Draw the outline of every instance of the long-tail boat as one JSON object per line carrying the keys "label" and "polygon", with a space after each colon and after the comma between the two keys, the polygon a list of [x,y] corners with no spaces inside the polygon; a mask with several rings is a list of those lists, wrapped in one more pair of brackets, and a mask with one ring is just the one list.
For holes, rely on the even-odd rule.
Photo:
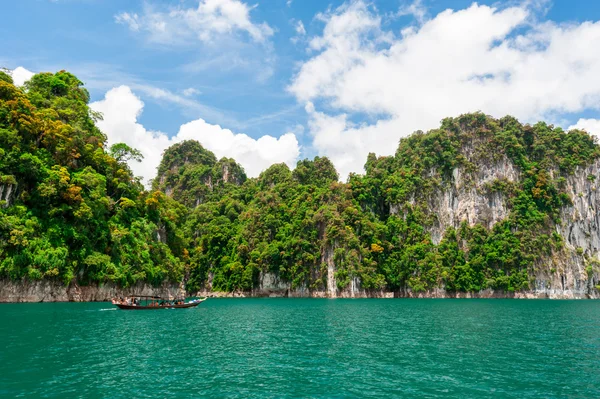
{"label": "long-tail boat", "polygon": [[111,302],[120,309],[127,310],[145,310],[189,308],[196,307],[208,298],[195,299],[187,302],[183,299],[169,299],[156,296],[133,295],[120,299],[115,298]]}

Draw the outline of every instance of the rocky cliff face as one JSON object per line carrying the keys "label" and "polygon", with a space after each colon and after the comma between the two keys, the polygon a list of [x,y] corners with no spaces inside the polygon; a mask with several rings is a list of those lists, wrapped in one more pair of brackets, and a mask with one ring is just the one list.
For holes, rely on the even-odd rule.
{"label": "rocky cliff face", "polygon": [[[482,164],[475,173],[466,172],[464,168],[455,168],[452,173],[451,179],[447,180],[426,199],[428,212],[434,216],[434,223],[427,228],[435,245],[439,244],[445,232],[448,227],[458,228],[464,220],[471,226],[479,223],[489,229],[497,222],[506,218],[509,213],[507,201],[502,192],[489,190],[489,184],[500,179],[509,182],[518,182],[520,173],[507,157],[503,156],[500,160],[489,164]],[[391,204],[390,209],[390,214],[398,214],[401,208],[401,204]],[[433,169],[430,173],[430,178],[444,179]],[[417,199],[413,196],[409,202],[413,206]]]}
{"label": "rocky cliff face", "polygon": [[[587,166],[577,167],[573,174],[564,175],[564,189],[573,204],[560,209],[560,223],[554,223],[555,231],[564,239],[564,247],[559,251],[553,250],[551,256],[544,256],[536,261],[530,292],[513,294],[519,297],[583,298],[600,298],[596,287],[600,282],[600,201],[599,188],[600,159]],[[507,218],[510,212],[509,200],[503,192],[490,189],[493,183],[500,181],[510,184],[520,184],[522,171],[504,154],[481,154],[481,143],[473,143],[462,148],[462,155],[471,162],[470,167],[459,167],[454,169],[450,178],[446,178],[433,169],[428,176],[442,182],[426,200],[428,214],[433,215],[433,223],[426,227],[434,244],[439,244],[447,228],[452,227],[457,229],[464,221],[471,227],[478,224],[490,229],[497,223]],[[459,296],[464,294],[450,294],[441,289],[430,293],[414,294],[418,296]],[[402,204],[391,204],[390,214],[400,214]],[[488,291],[475,295],[491,296],[504,294]],[[560,178],[557,168],[549,171],[552,178]],[[409,202],[414,205],[417,199],[413,197]],[[413,296],[407,290],[402,296]]]}
{"label": "rocky cliff face", "polygon": [[44,280],[40,281],[23,281],[19,282],[4,280],[0,280],[0,302],[106,302],[116,297],[132,295],[142,295],[168,297],[178,297],[185,293],[183,285],[170,285],[166,284],[160,287],[155,287],[145,284],[140,284],[126,288],[120,288],[112,284],[85,286],[80,286],[76,284],[65,286],[61,283]]}
{"label": "rocky cliff face", "polygon": [[551,257],[538,261],[535,285],[536,291],[548,292],[552,294],[577,295],[587,294],[592,297],[598,297],[598,292],[595,288],[600,282],[600,232],[599,228],[600,218],[598,211],[600,207],[599,185],[600,159],[588,166],[577,168],[574,174],[566,178],[565,188],[573,205],[561,209],[561,222],[556,225],[556,231],[564,240],[564,247],[562,251],[553,253]]}
{"label": "rocky cliff face", "polygon": [[12,205],[16,191],[17,187],[17,184],[0,184],[0,201],[4,201],[2,206],[4,207],[8,207]]}

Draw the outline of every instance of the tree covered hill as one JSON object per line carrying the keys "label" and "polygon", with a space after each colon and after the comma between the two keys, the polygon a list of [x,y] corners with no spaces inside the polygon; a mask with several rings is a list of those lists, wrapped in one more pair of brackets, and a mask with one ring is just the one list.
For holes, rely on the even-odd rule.
{"label": "tree covered hill", "polygon": [[293,290],[339,292],[350,290],[419,292],[437,289],[474,292],[486,289],[505,291],[531,290],[540,283],[553,285],[571,278],[593,290],[598,280],[598,229],[580,215],[596,205],[596,174],[600,149],[588,133],[576,130],[567,132],[547,124],[523,125],[510,116],[497,120],[480,113],[445,119],[438,130],[418,132],[400,140],[395,156],[381,157],[369,154],[363,175],[352,175],[342,184],[332,163],[324,157],[300,161],[293,171],[284,164],[273,165],[256,178],[248,179],[242,167],[232,159],[219,159],[196,141],[183,141],[166,150],[151,189],[147,192],[125,163],[141,155],[122,143],[106,149],[106,137],[94,125],[99,116],[88,108],[89,95],[78,78],[67,72],[36,74],[22,89],[14,86],[9,76],[0,72],[0,243],[0,277],[15,280],[59,280],[65,283],[91,284],[111,282],[124,287],[143,281],[154,285],[184,280],[188,290],[251,291],[264,286],[265,276],[270,276]]}
{"label": "tree covered hill", "polygon": [[[11,279],[58,279],[67,284],[76,281],[82,284],[111,281],[124,286],[142,280],[158,285],[164,280],[178,280],[182,278],[185,264],[185,246],[180,226],[187,212],[185,207],[159,192],[148,193],[132,174],[125,160],[140,154],[124,145],[114,147],[114,153],[106,147],[106,137],[94,124],[101,116],[88,109],[89,96],[81,81],[68,72],[62,71],[55,74],[47,73],[36,74],[23,88],[14,87],[11,77],[0,71],[0,177],[3,202],[0,213],[0,274]],[[157,240],[158,229],[168,232],[164,238]]]}
{"label": "tree covered hill", "polygon": [[197,141],[189,140],[174,145],[166,150],[158,170],[158,177],[153,181],[152,189],[161,191],[189,207],[193,207],[211,198],[215,198],[215,193],[227,193],[227,185],[240,185],[247,179],[243,168],[232,159],[224,158],[218,161],[213,153],[203,148]]}

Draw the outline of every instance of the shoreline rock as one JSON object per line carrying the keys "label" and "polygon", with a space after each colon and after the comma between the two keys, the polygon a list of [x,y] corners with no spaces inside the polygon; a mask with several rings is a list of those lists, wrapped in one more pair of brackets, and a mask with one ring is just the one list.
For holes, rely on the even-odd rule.
{"label": "shoreline rock", "polygon": [[63,285],[59,282],[47,281],[22,281],[18,282],[5,280],[0,280],[0,303],[43,302],[105,302],[110,300],[115,297],[131,295],[166,296],[177,296],[181,291],[181,286],[178,284],[165,284],[159,287],[153,287],[147,284],[139,284],[126,288],[122,288],[118,287],[114,284],[107,284],[84,286],[73,283],[68,286]]}
{"label": "shoreline rock", "polygon": [[420,292],[413,292],[409,290],[394,291],[356,292],[352,293],[345,291],[339,292],[334,296],[329,295],[327,291],[312,291],[308,292],[301,290],[236,292],[222,292],[202,291],[196,292],[193,296],[216,298],[318,298],[343,299],[364,299],[368,298],[372,299],[385,298],[391,299],[395,298],[432,299],[557,299],[561,300],[568,299],[578,300],[583,299],[600,299],[598,292],[588,292],[572,290],[549,290],[510,292],[487,290],[476,292],[450,292],[443,289],[437,289],[435,290]]}
{"label": "shoreline rock", "polygon": [[[391,291],[370,291],[360,290],[354,291],[346,290],[337,292],[333,295],[327,291],[301,289],[291,290],[282,287],[278,289],[264,289],[245,292],[214,292],[209,290],[187,293],[188,296],[194,296],[216,298],[340,298],[426,298],[485,299],[489,298],[532,299],[600,299],[597,289],[592,291],[565,289],[544,289],[516,292],[508,292],[488,290],[477,292],[449,292],[443,289],[438,289],[422,292],[413,292],[409,290]],[[146,284],[140,284],[123,289],[111,284],[84,286],[73,284],[67,287],[58,282],[44,281],[23,281],[19,282],[4,280],[0,280],[0,303],[70,302],[105,302],[114,297],[131,295],[178,296],[182,291],[182,286],[177,284],[166,284],[156,288]]]}

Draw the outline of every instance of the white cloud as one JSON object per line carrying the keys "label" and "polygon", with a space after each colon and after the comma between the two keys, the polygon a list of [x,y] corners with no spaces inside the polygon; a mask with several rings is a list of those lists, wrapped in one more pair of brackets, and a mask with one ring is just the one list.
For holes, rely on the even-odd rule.
{"label": "white cloud", "polygon": [[293,25],[296,35],[290,38],[290,41],[294,44],[296,44],[302,41],[305,41],[306,33],[307,33],[304,25],[302,21],[300,20],[291,19],[289,23]]}
{"label": "white cloud", "polygon": [[295,29],[297,34],[301,36],[302,36],[306,35],[306,31],[303,22],[300,20],[298,20],[295,25]]}
{"label": "white cloud", "polygon": [[109,146],[121,142],[125,143],[141,151],[145,159],[140,163],[131,160],[130,166],[136,176],[142,176],[144,183],[155,176],[157,167],[160,162],[162,153],[172,142],[164,133],[150,131],[136,121],[142,112],[144,105],[140,98],[135,95],[128,86],[120,86],[107,92],[104,99],[90,104],[91,109],[103,113],[103,120],[97,122],[98,127],[107,135]]}
{"label": "white cloud", "polygon": [[400,8],[396,15],[398,16],[411,15],[420,23],[423,23],[426,19],[427,15],[427,11],[426,7],[422,4],[422,0],[414,0],[414,2],[404,6]]}
{"label": "white cloud", "polygon": [[150,85],[133,83],[131,86],[136,90],[140,91],[148,96],[158,100],[167,101],[187,108],[194,109],[201,105],[195,101],[182,96],[176,94],[168,90],[163,89]]}
{"label": "white cloud", "polygon": [[363,40],[363,35],[374,33],[378,41],[386,37],[380,30],[381,18],[369,13],[365,4],[360,1],[347,6],[343,6],[338,9],[339,13],[331,15],[318,14],[317,19],[327,21],[322,37],[316,37],[311,40],[309,45],[311,50],[323,50],[321,53],[303,64],[289,89],[303,102],[319,96],[325,96],[334,90],[338,75],[350,70],[353,66],[360,63],[368,49],[363,49],[363,44],[367,47],[372,46],[371,42]]}
{"label": "white cloud", "polygon": [[[600,53],[596,50],[600,44],[600,22],[559,25],[546,20],[540,22],[528,4],[501,9],[475,4],[464,10],[446,10],[419,26],[405,29],[398,35],[383,29],[381,16],[365,2],[358,0],[346,4],[335,10],[318,16],[325,24],[322,35],[311,39],[310,48],[314,55],[302,64],[288,89],[306,106],[314,149],[319,153],[330,157],[344,179],[349,172],[361,172],[368,152],[388,155],[395,151],[399,138],[419,129],[424,130],[437,127],[442,118],[480,110],[497,117],[511,114],[527,122],[562,114],[600,108]],[[375,122],[358,124],[351,122],[365,115]]]}
{"label": "white cloud", "polygon": [[295,167],[299,154],[299,146],[296,137],[293,133],[287,133],[278,138],[268,135],[255,139],[243,134],[237,134],[228,129],[224,129],[217,125],[208,124],[202,118],[183,125],[174,139],[178,141],[192,139],[199,141],[202,145],[214,152],[217,158],[226,157],[232,157],[243,166],[249,177],[256,177],[264,170],[274,163],[284,162],[291,168]]}
{"label": "white cloud", "polygon": [[584,130],[592,135],[600,138],[600,119],[590,119],[580,118],[575,125],[570,126],[567,130],[576,129]]}
{"label": "white cloud", "polygon": [[10,72],[11,75],[14,83],[17,86],[23,86],[25,82],[29,80],[35,73],[28,70],[24,68],[19,66]]}
{"label": "white cloud", "polygon": [[128,25],[131,30],[136,32],[140,30],[141,24],[139,20],[139,16],[135,13],[132,14],[125,12],[122,13],[115,16],[115,22],[123,24]]}
{"label": "white cloud", "polygon": [[239,122],[229,117],[219,109],[203,104],[185,95],[179,95],[171,91],[147,84],[133,82],[125,85],[138,92],[140,92],[153,99],[158,100],[163,103],[171,103],[182,107],[197,114],[199,114],[208,119],[220,123],[229,125],[240,126]]}
{"label": "white cloud", "polygon": [[244,134],[237,134],[228,129],[208,123],[201,119],[192,121],[181,126],[177,135],[170,138],[165,133],[149,131],[137,121],[143,110],[144,104],[131,90],[128,86],[120,86],[107,92],[103,100],[90,104],[90,108],[103,113],[104,119],[98,122],[98,126],[107,136],[109,145],[122,142],[140,150],[144,156],[144,160],[140,163],[131,160],[130,165],[136,176],[142,176],[145,183],[154,178],[164,150],[175,143],[184,140],[193,139],[198,141],[206,148],[214,152],[217,157],[232,157],[243,166],[249,177],[256,177],[262,171],[274,163],[284,162],[294,168],[300,151],[298,142],[294,133],[287,133],[278,138],[267,135],[254,139]]}
{"label": "white cloud", "polygon": [[255,23],[251,20],[250,11],[256,6],[251,6],[239,0],[199,0],[198,6],[194,8],[175,7],[167,11],[160,11],[149,5],[145,6],[142,14],[124,12],[115,16],[116,22],[127,25],[133,31],[138,32],[142,31],[146,33],[151,41],[166,44],[180,44],[188,42],[193,38],[209,44],[224,35],[240,33],[246,33],[254,42],[263,42],[274,33],[272,29],[267,23]]}
{"label": "white cloud", "polygon": [[190,87],[183,90],[182,93],[184,96],[189,97],[194,96],[200,94],[200,91],[194,88]]}

